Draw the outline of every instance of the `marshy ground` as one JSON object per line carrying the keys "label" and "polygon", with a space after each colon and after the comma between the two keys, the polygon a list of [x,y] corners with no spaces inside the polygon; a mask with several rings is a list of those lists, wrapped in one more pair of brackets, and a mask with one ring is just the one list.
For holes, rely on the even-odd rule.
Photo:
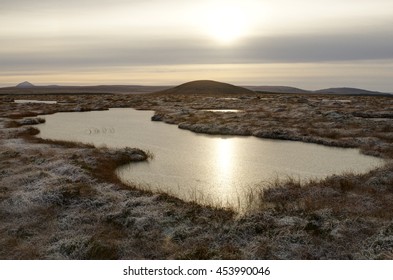
{"label": "marshy ground", "polygon": [[[276,94],[186,95],[179,94],[126,95],[25,95],[19,99],[55,100],[58,104],[14,104],[14,95],[0,95],[0,259],[393,259],[393,115],[393,97]],[[114,174],[115,167],[130,161],[149,160],[149,155],[137,149],[118,150],[98,149],[88,145],[39,140],[33,136],[38,132],[30,125],[44,120],[36,119],[37,115],[66,111],[104,110],[111,107],[129,107],[156,111],[154,118],[199,133],[249,135],[260,137],[301,141],[334,146],[359,148],[363,153],[377,156],[388,160],[385,166],[362,175],[348,174],[330,177],[322,181],[303,184],[291,179],[284,182],[273,182],[271,188],[260,192],[255,185],[254,199],[260,200],[259,206],[240,215],[230,209],[217,209],[184,202],[164,194],[148,193],[122,184]],[[236,109],[240,112],[212,112],[205,109]]]}

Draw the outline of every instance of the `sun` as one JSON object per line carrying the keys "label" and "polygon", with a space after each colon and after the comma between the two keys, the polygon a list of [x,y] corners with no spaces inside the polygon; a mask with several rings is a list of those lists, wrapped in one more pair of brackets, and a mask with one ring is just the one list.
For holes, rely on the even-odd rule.
{"label": "sun", "polygon": [[205,23],[204,24],[207,32],[211,38],[220,43],[225,44],[230,44],[238,41],[241,37],[245,36],[248,30],[248,24],[247,19],[240,6],[230,5],[216,5],[211,7],[208,11]]}

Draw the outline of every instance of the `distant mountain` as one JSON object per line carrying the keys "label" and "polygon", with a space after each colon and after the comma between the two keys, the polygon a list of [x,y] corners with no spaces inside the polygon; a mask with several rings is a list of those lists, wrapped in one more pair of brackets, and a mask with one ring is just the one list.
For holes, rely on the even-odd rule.
{"label": "distant mountain", "polygon": [[194,94],[223,95],[239,94],[248,95],[257,93],[308,94],[350,95],[379,96],[384,96],[393,97],[393,93],[386,93],[355,88],[344,87],[323,89],[314,91],[301,89],[295,87],[285,86],[246,86],[242,87],[220,82],[209,80],[198,80],[185,83],[175,87],[167,86],[151,86],[129,85],[108,85],[86,86],[60,86],[55,84],[44,86],[36,86],[27,81],[21,83],[13,87],[0,88],[0,95],[9,94],[143,94],[147,93],[162,94]]}
{"label": "distant mountain", "polygon": [[208,80],[198,80],[196,81],[188,82],[175,87],[158,92],[155,94],[182,94],[186,95],[197,94],[219,95],[226,94],[230,95],[233,94],[255,94],[252,90],[226,83]]}
{"label": "distant mountain", "polygon": [[23,81],[25,82],[20,83],[17,85],[15,86],[18,88],[31,88],[35,86],[31,83],[27,81]]}
{"label": "distant mountain", "polygon": [[305,94],[321,94],[344,95],[359,95],[392,96],[392,94],[375,91],[371,91],[362,89],[345,87],[337,88],[331,88],[312,91],[310,90],[305,90],[293,87],[283,86],[247,86],[248,89],[253,90],[257,92],[270,93],[282,93]]}
{"label": "distant mountain", "polygon": [[0,88],[0,95],[11,94],[53,94],[140,94],[156,92],[160,90],[164,90],[170,88],[169,86],[151,86],[129,85],[110,85],[88,86],[59,86],[61,85],[35,86],[33,85],[29,86],[30,83],[25,82],[13,87],[8,87]]}
{"label": "distant mountain", "polygon": [[255,91],[270,93],[296,93],[300,94],[305,93],[310,93],[310,91],[297,88],[293,87],[285,86],[246,86],[245,88]]}
{"label": "distant mountain", "polygon": [[392,94],[375,91],[371,91],[362,89],[355,88],[343,87],[341,88],[331,88],[313,91],[316,93],[325,94],[350,95],[383,95],[383,96],[387,95],[391,95]]}

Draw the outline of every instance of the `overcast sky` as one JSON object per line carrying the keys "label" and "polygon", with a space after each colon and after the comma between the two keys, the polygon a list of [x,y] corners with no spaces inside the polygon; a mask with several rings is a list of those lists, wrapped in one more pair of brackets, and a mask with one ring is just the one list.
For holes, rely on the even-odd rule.
{"label": "overcast sky", "polygon": [[25,80],[38,84],[176,84],[197,79],[212,79],[243,85],[288,85],[311,89],[341,86],[358,87],[393,92],[393,0],[243,0],[239,1],[201,0],[196,1],[172,0],[0,0],[0,86],[13,85]]}

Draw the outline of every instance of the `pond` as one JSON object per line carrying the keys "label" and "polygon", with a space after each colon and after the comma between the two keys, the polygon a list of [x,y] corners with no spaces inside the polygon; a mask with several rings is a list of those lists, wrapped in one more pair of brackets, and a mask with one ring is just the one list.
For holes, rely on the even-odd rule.
{"label": "pond", "polygon": [[243,110],[233,109],[203,109],[202,111],[212,112],[225,113],[233,113],[244,112]]}
{"label": "pond", "polygon": [[139,111],[127,108],[102,111],[59,113],[44,116],[47,122],[36,126],[40,131],[39,137],[47,139],[77,141],[112,147],[135,147],[150,151],[155,157],[147,162],[129,164],[118,169],[117,173],[123,182],[145,189],[163,191],[185,200],[195,200],[201,203],[227,206],[244,207],[251,189],[255,191],[256,185],[267,185],[275,179],[285,179],[289,176],[302,180],[326,178],[326,176],[350,171],[358,173],[365,172],[384,163],[381,159],[360,154],[358,150],[328,147],[320,145],[290,141],[262,139],[254,137],[228,136],[211,136],[183,130],[174,125],[151,121],[152,111]]}
{"label": "pond", "polygon": [[17,99],[19,100],[14,100],[14,103],[18,103],[22,104],[27,103],[27,104],[29,103],[46,104],[55,104],[58,102],[56,101],[52,101],[36,100],[29,100]]}

